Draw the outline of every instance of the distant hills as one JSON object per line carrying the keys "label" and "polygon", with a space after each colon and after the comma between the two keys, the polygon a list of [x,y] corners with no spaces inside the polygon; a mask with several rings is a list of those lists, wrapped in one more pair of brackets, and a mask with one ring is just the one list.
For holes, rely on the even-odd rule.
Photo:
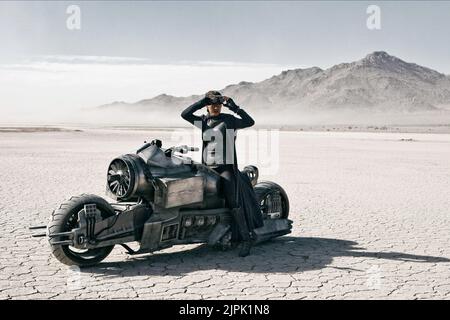
{"label": "distant hills", "polygon": [[[372,116],[401,123],[401,119],[413,119],[415,123],[420,123],[420,119],[414,119],[414,115],[424,113],[428,115],[450,113],[450,77],[431,69],[412,63],[406,62],[383,51],[376,51],[355,62],[339,64],[324,70],[317,67],[287,70],[260,82],[242,82],[230,85],[220,90],[225,95],[232,97],[236,102],[254,115],[258,124],[258,118],[265,124],[287,124],[292,125],[314,121],[351,123],[369,120]],[[201,98],[204,94],[179,97],[164,94],[133,103],[117,102],[96,107],[96,111],[109,112],[120,111],[129,113],[166,115],[170,117],[177,117],[183,108]]]}

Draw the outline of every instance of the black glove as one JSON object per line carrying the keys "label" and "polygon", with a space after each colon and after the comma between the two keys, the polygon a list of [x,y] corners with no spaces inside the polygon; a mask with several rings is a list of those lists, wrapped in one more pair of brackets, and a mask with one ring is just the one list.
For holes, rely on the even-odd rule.
{"label": "black glove", "polygon": [[201,99],[200,98],[199,102],[202,107],[204,107],[210,105],[211,105],[211,99],[209,97],[205,97]]}
{"label": "black glove", "polygon": [[233,112],[237,113],[236,112],[240,109],[240,107],[236,105],[234,101],[230,98],[229,98],[225,101],[224,106],[226,107]]}

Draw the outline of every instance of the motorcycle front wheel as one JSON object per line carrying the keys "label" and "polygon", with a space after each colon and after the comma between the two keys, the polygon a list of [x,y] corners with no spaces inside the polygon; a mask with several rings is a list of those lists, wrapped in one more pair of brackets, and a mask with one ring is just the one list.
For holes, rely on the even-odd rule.
{"label": "motorcycle front wheel", "polygon": [[[51,216],[51,220],[47,228],[48,234],[71,231],[73,229],[78,227],[78,213],[84,209],[84,205],[89,204],[95,204],[97,209],[101,211],[101,215],[103,219],[113,216],[115,212],[111,205],[105,200],[99,196],[86,194],[71,197],[68,201],[61,204],[58,209],[54,210]],[[76,265],[76,266],[85,267],[97,264],[107,257],[113,249],[115,245],[100,248],[80,250],[69,245],[54,245],[50,243],[52,253],[57,260],[64,264],[71,266]]]}

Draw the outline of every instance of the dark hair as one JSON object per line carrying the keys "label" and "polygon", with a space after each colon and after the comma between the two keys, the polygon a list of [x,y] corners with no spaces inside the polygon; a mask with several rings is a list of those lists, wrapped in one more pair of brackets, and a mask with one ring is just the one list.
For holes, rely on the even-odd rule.
{"label": "dark hair", "polygon": [[222,96],[222,95],[219,91],[213,90],[209,91],[205,94],[205,97],[209,98],[213,98],[218,96]]}
{"label": "dark hair", "polygon": [[218,91],[212,90],[210,91],[208,91],[205,95],[205,97],[209,99],[212,104],[222,104],[223,102],[223,98],[222,94]]}

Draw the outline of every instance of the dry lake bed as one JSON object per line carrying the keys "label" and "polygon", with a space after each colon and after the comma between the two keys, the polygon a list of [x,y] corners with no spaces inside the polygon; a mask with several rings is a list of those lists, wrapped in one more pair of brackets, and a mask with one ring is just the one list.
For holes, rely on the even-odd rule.
{"label": "dry lake bed", "polygon": [[[106,169],[112,157],[134,151],[146,140],[161,138],[166,146],[177,144],[171,131],[84,129],[80,131],[58,130],[4,130],[0,135],[0,299],[33,299],[40,298],[67,299],[112,298],[135,299],[143,298],[166,299],[374,299],[450,299],[450,134],[335,132],[280,132],[272,136],[277,146],[258,159],[262,179],[272,180],[284,186],[290,198],[291,209],[290,218],[295,222],[292,234],[255,247],[250,257],[239,258],[236,251],[219,252],[200,245],[176,247],[152,254],[130,257],[118,246],[100,266],[79,270],[62,265],[52,257],[46,238],[30,238],[29,226],[46,223],[52,210],[70,196],[85,193],[104,195]],[[241,151],[241,167],[246,164],[254,149]],[[193,131],[183,134],[187,138]]]}

